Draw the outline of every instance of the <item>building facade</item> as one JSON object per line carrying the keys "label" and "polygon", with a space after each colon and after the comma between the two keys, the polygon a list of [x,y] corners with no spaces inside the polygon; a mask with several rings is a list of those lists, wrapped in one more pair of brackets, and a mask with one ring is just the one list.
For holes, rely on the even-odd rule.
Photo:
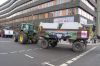
{"label": "building facade", "polygon": [[39,24],[41,22],[62,22],[60,23],[65,22],[79,22],[85,25],[89,25],[97,23],[96,22],[97,15],[96,12],[97,7],[96,0],[7,0],[9,1],[1,5],[0,10],[0,22],[1,26],[3,24],[10,24],[14,25],[24,22],[31,22],[35,24]]}
{"label": "building facade", "polygon": [[97,33],[99,37],[100,35],[100,0],[97,0],[97,25],[96,23],[97,29]]}

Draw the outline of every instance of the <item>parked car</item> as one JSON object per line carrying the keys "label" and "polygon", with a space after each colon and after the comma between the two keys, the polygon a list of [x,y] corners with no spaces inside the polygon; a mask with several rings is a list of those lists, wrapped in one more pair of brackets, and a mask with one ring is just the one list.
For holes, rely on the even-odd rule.
{"label": "parked car", "polygon": [[9,37],[13,37],[13,29],[9,26],[7,26],[3,28],[0,32],[1,37],[6,37],[4,38]]}

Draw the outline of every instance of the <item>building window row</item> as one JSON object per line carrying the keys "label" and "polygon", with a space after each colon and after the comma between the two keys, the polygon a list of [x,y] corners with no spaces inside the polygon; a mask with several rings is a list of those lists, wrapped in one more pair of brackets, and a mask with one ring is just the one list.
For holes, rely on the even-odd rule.
{"label": "building window row", "polygon": [[[73,1],[71,0],[53,0],[55,1],[50,1],[50,2],[39,5],[25,10],[18,12],[8,17],[9,18],[11,18],[15,16],[29,12],[35,11],[41,9],[45,8],[56,5],[68,2]],[[38,0],[34,0],[36,1]]]}
{"label": "building window row", "polygon": [[[22,7],[24,7],[31,4],[32,3],[37,1],[39,0],[34,0],[30,1],[17,7],[11,11],[0,16],[4,16],[9,14],[10,13],[11,13],[16,10]],[[16,2],[18,2],[17,0],[15,3],[8,8],[1,11],[0,12],[2,12],[8,9],[14,5],[15,5]],[[19,14],[19,13],[20,12],[16,13]],[[13,16],[13,15],[12,14],[12,16]]]}
{"label": "building window row", "polygon": [[87,0],[80,0],[84,3],[90,8],[94,11],[95,11],[95,7],[90,4]]}
{"label": "building window row", "polygon": [[[75,1],[77,0],[54,0],[52,1],[51,1],[47,3],[41,4],[37,6],[24,10],[16,13],[8,17],[9,18],[11,18],[18,15],[30,12],[41,9],[45,8],[56,5],[68,2]],[[91,4],[89,4],[87,0],[82,0],[83,3],[84,1],[85,5],[86,3],[88,7],[89,6],[92,10],[96,10],[95,9]],[[64,16],[64,10],[62,14],[62,11],[56,11],[54,16],[54,13],[53,15],[54,17],[59,16],[63,14]],[[66,10],[67,14],[66,12],[67,15],[74,13],[77,13],[75,12],[76,10],[77,9],[72,9],[72,13],[70,10],[71,9]],[[20,6],[20,7],[24,5],[29,5],[30,3],[38,1],[39,0],[33,0],[29,2]],[[81,15],[83,14],[83,11],[79,9],[79,14]],[[88,18],[89,18],[93,20],[93,17],[89,16],[84,16]],[[80,14],[80,11],[82,11],[82,13]],[[53,12],[52,11],[52,13],[53,13]],[[60,13],[60,14],[59,15],[59,13]]]}
{"label": "building window row", "polygon": [[79,14],[93,21],[94,19],[94,17],[82,9],[80,8],[78,8],[78,14]]}
{"label": "building window row", "polygon": [[[45,13],[40,14],[36,15],[31,15],[34,17],[28,18],[27,16],[27,19],[32,20],[41,19],[50,18],[62,16],[66,16],[79,14],[93,21],[94,17],[83,10],[79,8],[69,8],[71,9],[67,9],[56,11]],[[23,14],[34,11],[36,10],[45,8],[59,4],[66,3],[64,2],[77,1],[75,0],[55,0],[48,2],[34,7],[21,11],[14,14],[6,18],[11,18],[15,16]],[[32,0],[32,2],[38,1],[36,0]]]}
{"label": "building window row", "polygon": [[[69,8],[71,9],[67,9],[56,11],[46,13],[38,14],[40,15],[36,15],[34,16],[33,14],[33,18],[34,20],[37,19],[41,19],[50,18],[62,16],[69,16],[79,14],[87,18],[88,19],[92,20],[93,22],[94,18],[94,17],[85,11],[80,8]],[[16,14],[12,15],[12,16],[16,16],[14,15]],[[21,14],[20,11],[19,13]],[[24,13],[23,12],[23,14],[24,14]]]}
{"label": "building window row", "polygon": [[[76,14],[79,14],[87,18],[88,17],[88,19],[93,20],[93,17],[86,13],[86,12],[84,12],[82,9],[79,8],[65,9],[65,10],[59,10],[60,11],[48,12],[48,13],[43,13],[43,14],[33,15],[34,16],[24,17],[24,18],[17,19],[11,22],[27,22],[27,21],[32,21],[32,20],[39,20],[39,19],[53,18],[53,17],[59,17],[59,16],[67,16],[67,15],[72,15],[72,16]],[[84,22],[86,20],[82,21],[82,24],[85,24],[85,22]],[[86,16],[88,16],[86,17]],[[83,18],[82,19],[83,20]],[[84,19],[86,19],[84,18]]]}
{"label": "building window row", "polygon": [[[44,8],[50,7],[55,5],[58,5],[63,3],[69,2],[74,0],[52,0],[53,1],[47,2],[48,3],[41,4],[37,6],[34,6],[34,7],[19,12],[17,14],[20,14],[20,12],[22,12],[22,13],[27,13],[27,12],[35,11],[39,9],[43,9]],[[17,9],[19,9],[20,7],[23,7],[27,5],[30,5],[31,3],[38,1],[38,0],[32,0],[32,1],[26,3],[27,3],[15,8],[14,10],[12,10],[11,12]],[[5,15],[8,14],[7,12],[6,14],[0,16],[3,16]],[[9,12],[10,13],[10,12]]]}

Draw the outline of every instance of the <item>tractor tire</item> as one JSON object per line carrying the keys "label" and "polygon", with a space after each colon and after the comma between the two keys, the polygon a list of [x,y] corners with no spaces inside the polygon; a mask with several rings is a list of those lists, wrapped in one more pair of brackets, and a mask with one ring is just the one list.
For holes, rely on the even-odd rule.
{"label": "tractor tire", "polygon": [[24,32],[20,32],[18,39],[19,43],[22,44],[26,44],[28,39],[27,36]]}
{"label": "tractor tire", "polygon": [[13,35],[14,42],[18,42],[18,33],[15,33],[14,37]]}
{"label": "tractor tire", "polygon": [[50,44],[52,46],[50,47],[54,47],[52,48],[56,47],[58,42],[54,42]]}
{"label": "tractor tire", "polygon": [[41,48],[46,49],[49,47],[48,41],[44,39],[43,40],[39,40],[38,42],[41,47]]}
{"label": "tractor tire", "polygon": [[86,44],[85,44],[82,42],[74,42],[72,45],[72,47],[73,51],[78,52],[84,52],[82,51],[86,50]]}

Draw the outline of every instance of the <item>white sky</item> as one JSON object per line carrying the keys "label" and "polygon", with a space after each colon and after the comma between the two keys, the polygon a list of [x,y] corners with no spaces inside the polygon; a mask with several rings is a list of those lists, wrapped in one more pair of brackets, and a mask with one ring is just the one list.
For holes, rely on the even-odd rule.
{"label": "white sky", "polygon": [[8,0],[0,0],[0,5],[7,1]]}

